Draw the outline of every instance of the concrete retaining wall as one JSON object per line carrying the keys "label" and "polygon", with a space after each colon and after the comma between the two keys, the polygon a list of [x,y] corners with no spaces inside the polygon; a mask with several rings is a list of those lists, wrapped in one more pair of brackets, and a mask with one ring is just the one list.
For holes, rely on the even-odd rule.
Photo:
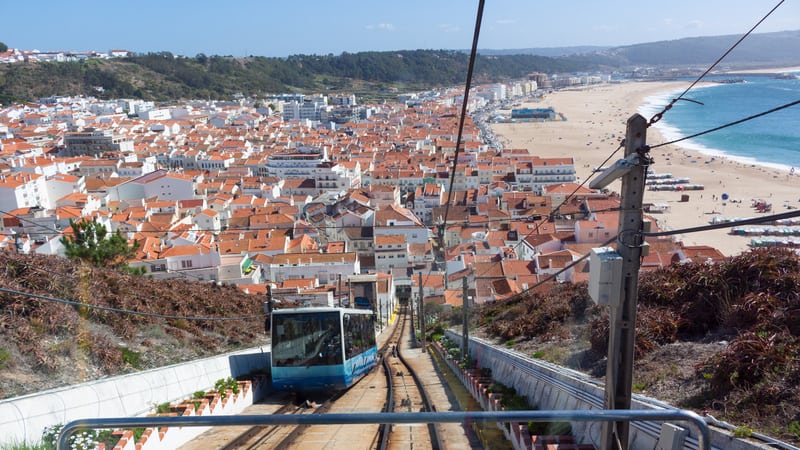
{"label": "concrete retaining wall", "polygon": [[[530,358],[520,353],[493,345],[487,341],[477,338],[470,338],[470,357],[476,360],[478,368],[491,368],[493,379],[507,386],[515,388],[518,395],[526,397],[530,405],[535,405],[538,409],[549,410],[604,409],[604,384],[582,373],[536,359]],[[655,449],[659,438],[662,423],[649,421],[633,422],[630,428],[630,449]],[[730,450],[750,450],[772,448],[768,446],[735,438],[729,433],[711,427],[711,443],[714,448]],[[601,423],[579,422],[571,422],[573,434],[578,442],[590,442],[599,448],[601,435]],[[677,409],[672,406],[657,400],[633,394],[631,409]],[[692,450],[698,449],[697,433],[694,427],[681,423],[673,424],[685,428],[690,432],[682,448]],[[446,336],[458,344],[462,341],[461,335],[449,329]]]}
{"label": "concrete retaining wall", "polygon": [[[217,380],[246,374],[269,367],[270,346],[264,346],[156,369],[41,392],[0,401],[0,443],[35,443],[40,440],[45,427],[69,422],[80,418],[123,417],[141,416],[153,411],[154,405],[181,400],[197,391],[211,389]],[[254,394],[257,400],[260,394],[257,390]]]}

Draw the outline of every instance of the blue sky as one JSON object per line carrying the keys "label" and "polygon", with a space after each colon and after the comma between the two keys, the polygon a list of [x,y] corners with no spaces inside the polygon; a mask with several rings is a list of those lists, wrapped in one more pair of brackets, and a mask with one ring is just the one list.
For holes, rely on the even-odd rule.
{"label": "blue sky", "polygon": [[[294,54],[338,54],[346,52],[422,49],[467,49],[471,47],[478,1],[454,0],[404,0],[391,2],[382,0],[227,0],[223,1],[83,0],[11,1],[0,2],[0,40],[12,48],[73,51],[123,49],[139,52],[169,51],[181,55],[286,56]],[[775,5],[778,1],[710,0],[671,0],[667,2],[640,2],[609,0],[548,1],[526,0],[486,0],[479,44],[480,49],[505,49],[586,45],[620,45],[697,36],[744,33]],[[762,32],[800,29],[800,0],[788,0],[756,30]]]}

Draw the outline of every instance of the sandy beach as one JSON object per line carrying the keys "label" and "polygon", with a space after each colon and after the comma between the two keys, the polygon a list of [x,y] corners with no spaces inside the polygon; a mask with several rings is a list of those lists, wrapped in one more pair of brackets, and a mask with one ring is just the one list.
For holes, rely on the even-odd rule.
{"label": "sandy beach", "polygon": [[[533,154],[543,157],[573,157],[579,182],[590,176],[593,168],[600,165],[617,148],[624,137],[627,120],[637,112],[647,96],[687,88],[687,82],[628,82],[617,84],[605,84],[579,89],[558,91],[547,95],[540,101],[522,105],[532,107],[552,107],[567,117],[566,121],[494,124],[492,128],[508,148],[527,148]],[[645,191],[644,203],[668,203],[669,212],[653,215],[661,229],[674,230],[708,224],[714,216],[735,217],[755,217],[763,214],[755,211],[751,206],[754,199],[762,199],[772,204],[772,213],[789,211],[787,207],[800,207],[800,172],[791,175],[789,171],[738,162],[727,158],[713,157],[683,148],[677,144],[654,149],[651,153],[654,163],[651,168],[657,173],[669,172],[674,177],[689,177],[691,183],[705,185],[705,190],[682,192],[660,191]],[[718,249],[728,257],[747,250],[751,237],[730,235],[727,229],[679,235],[675,237],[686,245],[708,245]],[[647,130],[647,143],[652,146],[666,141],[654,125]],[[620,149],[607,165],[622,157],[624,150]],[[621,184],[617,180],[608,187],[618,192]],[[689,195],[689,202],[681,202],[682,193]],[[728,200],[722,201],[723,194],[727,194]],[[789,69],[774,69],[776,73]]]}

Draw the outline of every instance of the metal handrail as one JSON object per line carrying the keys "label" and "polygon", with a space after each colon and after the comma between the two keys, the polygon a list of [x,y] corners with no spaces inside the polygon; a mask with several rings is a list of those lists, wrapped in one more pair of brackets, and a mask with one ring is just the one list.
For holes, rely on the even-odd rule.
{"label": "metal handrail", "polygon": [[86,429],[152,427],[248,426],[261,425],[306,425],[391,424],[493,422],[519,422],[600,421],[605,422],[649,420],[678,421],[688,422],[697,428],[699,448],[703,450],[711,450],[709,429],[704,419],[694,412],[682,410],[542,410],[532,411],[471,412],[373,413],[337,414],[307,415],[251,415],[211,416],[189,416],[185,417],[163,416],[123,418],[100,418],[75,420],[68,423],[61,430],[57,444],[57,450],[69,450],[69,439],[74,432]]}

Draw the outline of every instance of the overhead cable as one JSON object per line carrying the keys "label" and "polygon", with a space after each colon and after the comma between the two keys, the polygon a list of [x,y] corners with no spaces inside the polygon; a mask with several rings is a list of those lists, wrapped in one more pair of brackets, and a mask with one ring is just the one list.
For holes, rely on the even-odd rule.
{"label": "overhead cable", "polygon": [[662,111],[654,115],[648,122],[648,127],[654,124],[660,120],[666,112],[670,110],[675,103],[680,100],[689,100],[682,97],[686,94],[700,81],[746,38],[786,0],[780,0],[775,6],[725,52],[701,75],[685,90],[677,97],[671,100],[669,104],[666,105]]}

